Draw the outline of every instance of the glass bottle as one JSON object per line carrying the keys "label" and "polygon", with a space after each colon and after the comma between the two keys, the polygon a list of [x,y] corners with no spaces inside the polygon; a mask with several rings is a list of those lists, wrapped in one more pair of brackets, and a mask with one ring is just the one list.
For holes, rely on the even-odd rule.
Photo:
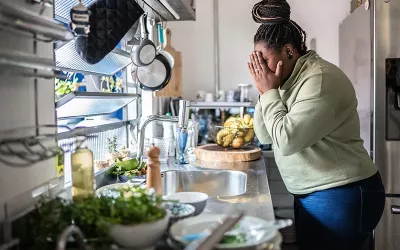
{"label": "glass bottle", "polygon": [[72,176],[72,196],[74,202],[79,202],[90,196],[93,196],[95,191],[95,183],[94,170],[93,153],[87,147],[85,137],[78,137],[76,142],[77,148],[71,156]]}

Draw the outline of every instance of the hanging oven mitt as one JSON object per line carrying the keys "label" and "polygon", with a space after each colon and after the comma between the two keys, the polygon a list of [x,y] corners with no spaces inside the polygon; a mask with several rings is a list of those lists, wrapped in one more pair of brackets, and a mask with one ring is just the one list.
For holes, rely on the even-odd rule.
{"label": "hanging oven mitt", "polygon": [[112,51],[144,12],[135,0],[98,0],[88,7],[90,13],[90,33],[86,36],[78,36],[75,40],[75,46],[76,50],[83,60],[90,64],[95,64],[102,60],[106,55]]}

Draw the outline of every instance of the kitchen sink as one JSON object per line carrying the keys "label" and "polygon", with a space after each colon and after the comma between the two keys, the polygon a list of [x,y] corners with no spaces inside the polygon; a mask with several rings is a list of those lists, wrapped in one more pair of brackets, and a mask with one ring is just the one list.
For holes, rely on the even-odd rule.
{"label": "kitchen sink", "polygon": [[246,192],[247,174],[238,171],[220,170],[208,170],[204,171],[198,170],[194,171],[174,170],[162,172],[162,183],[164,196],[179,192],[201,192],[205,193],[210,197],[225,196],[235,196],[243,194]]}

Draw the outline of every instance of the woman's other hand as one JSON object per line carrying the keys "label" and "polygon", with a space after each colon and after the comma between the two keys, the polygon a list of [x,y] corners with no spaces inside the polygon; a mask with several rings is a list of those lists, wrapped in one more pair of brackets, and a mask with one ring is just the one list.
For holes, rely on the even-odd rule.
{"label": "woman's other hand", "polygon": [[252,76],[255,83],[256,87],[261,95],[268,91],[272,89],[278,89],[281,85],[282,65],[282,61],[278,62],[277,68],[275,73],[270,70],[262,56],[261,52],[253,52],[250,56],[250,63],[248,63],[249,70]]}

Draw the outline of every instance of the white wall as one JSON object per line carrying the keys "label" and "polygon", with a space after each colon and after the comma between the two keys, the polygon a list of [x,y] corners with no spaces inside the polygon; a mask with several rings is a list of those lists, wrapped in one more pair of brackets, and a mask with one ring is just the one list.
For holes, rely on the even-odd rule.
{"label": "white wall", "polygon": [[[214,92],[214,49],[213,0],[202,0],[197,2],[197,22],[171,22],[167,25],[172,31],[172,44],[174,48],[182,52],[183,62],[183,98],[194,99],[198,90],[202,90],[210,92]],[[251,9],[258,0],[219,0],[220,73],[220,85],[223,90],[234,89],[240,83],[251,83],[251,78],[247,70],[248,54],[252,52],[253,45],[252,40],[258,26],[251,18]],[[317,45],[317,52],[324,58],[335,64],[339,64],[339,24],[349,12],[350,6],[350,0],[339,0],[335,1],[323,0],[289,0],[292,11],[292,19],[299,23],[308,34],[308,41],[316,37]],[[252,94],[256,94],[254,88]]]}

